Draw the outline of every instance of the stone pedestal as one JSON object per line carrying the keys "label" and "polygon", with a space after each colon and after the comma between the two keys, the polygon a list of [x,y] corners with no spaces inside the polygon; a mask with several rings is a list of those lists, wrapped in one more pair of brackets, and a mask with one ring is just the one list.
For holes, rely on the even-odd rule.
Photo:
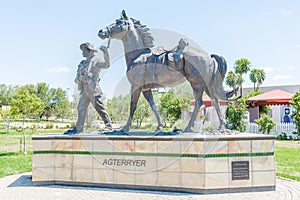
{"label": "stone pedestal", "polygon": [[265,135],[248,134],[213,136],[190,134],[184,134],[176,136],[111,136],[82,134],[73,136],[55,135],[40,135],[32,137],[33,151],[32,177],[34,185],[53,184],[60,184],[90,186],[107,187],[180,191],[203,193],[268,190],[275,190],[275,176],[274,137]]}

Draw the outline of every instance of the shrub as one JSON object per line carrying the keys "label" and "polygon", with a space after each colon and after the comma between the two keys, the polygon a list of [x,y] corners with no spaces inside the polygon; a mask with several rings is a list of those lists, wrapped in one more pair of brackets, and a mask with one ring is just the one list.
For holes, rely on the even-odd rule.
{"label": "shrub", "polygon": [[37,125],[36,124],[32,124],[30,128],[32,131],[33,132],[37,130]]}
{"label": "shrub", "polygon": [[298,135],[294,133],[286,133],[284,132],[279,135],[277,137],[278,140],[297,140],[298,139]]}
{"label": "shrub", "polygon": [[275,127],[275,123],[273,119],[270,116],[266,115],[262,115],[262,117],[259,117],[261,118],[255,120],[255,123],[258,124],[259,128],[259,131],[263,133],[263,134],[267,132],[269,134],[271,130],[271,129]]}
{"label": "shrub", "polygon": [[247,109],[247,107],[246,100],[251,97],[261,94],[261,92],[259,91],[257,91],[242,97],[241,99],[237,100],[237,102],[229,102],[225,113],[227,122],[226,125],[227,128],[232,130],[236,130],[242,132],[246,130],[246,125],[243,118],[245,116]]}
{"label": "shrub", "polygon": [[300,89],[292,98],[291,103],[290,101],[291,105],[295,108],[295,110],[292,114],[292,118],[295,120],[295,124],[297,129],[297,132],[300,133],[300,102],[299,104],[300,100]]}
{"label": "shrub", "polygon": [[54,123],[47,123],[46,125],[46,129],[52,129],[54,125],[52,124]]}
{"label": "shrub", "polygon": [[201,130],[204,131],[212,131],[217,130],[218,126],[215,124],[211,124],[203,126]]}
{"label": "shrub", "polygon": [[241,132],[245,131],[246,127],[246,125],[244,121],[243,120],[243,116],[245,115],[246,111],[246,104],[244,100],[245,99],[241,99],[237,102],[233,103],[234,102],[229,102],[226,112],[226,116],[227,122],[226,127],[232,129],[232,130],[236,130]]}
{"label": "shrub", "polygon": [[278,135],[277,138],[279,140],[287,140],[287,136],[286,133],[282,133]]}

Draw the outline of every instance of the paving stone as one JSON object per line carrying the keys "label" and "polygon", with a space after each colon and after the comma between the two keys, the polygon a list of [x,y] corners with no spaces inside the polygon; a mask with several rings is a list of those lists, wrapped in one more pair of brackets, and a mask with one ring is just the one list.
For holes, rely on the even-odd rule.
{"label": "paving stone", "polygon": [[108,189],[110,188],[80,187],[55,185],[43,186],[32,186],[31,173],[24,173],[5,177],[0,179],[0,200],[50,200],[54,199],[59,200],[87,200],[85,199],[94,200],[109,199],[126,200],[130,199],[131,200],[158,200],[162,199],[183,200],[187,199],[190,200],[196,199],[215,200],[220,199],[241,200],[239,199],[248,200],[256,200],[260,199],[269,200],[300,200],[300,182],[287,179],[279,178],[276,179],[276,191],[260,192],[238,193],[212,194],[207,195],[184,193],[164,192],[140,190]]}

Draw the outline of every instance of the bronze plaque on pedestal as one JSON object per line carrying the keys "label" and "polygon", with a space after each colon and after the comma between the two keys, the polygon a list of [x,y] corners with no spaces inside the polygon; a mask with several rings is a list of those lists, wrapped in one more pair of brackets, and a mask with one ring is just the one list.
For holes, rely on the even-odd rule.
{"label": "bronze plaque on pedestal", "polygon": [[233,161],[231,167],[232,165],[232,180],[249,180],[249,161]]}

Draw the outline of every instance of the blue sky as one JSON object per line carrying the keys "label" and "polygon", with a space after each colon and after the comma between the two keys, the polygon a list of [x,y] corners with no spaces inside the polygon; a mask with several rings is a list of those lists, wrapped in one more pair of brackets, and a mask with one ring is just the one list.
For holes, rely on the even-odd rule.
{"label": "blue sky", "polygon": [[[106,43],[97,36],[98,31],[118,18],[122,9],[126,10],[128,16],[138,19],[149,27],[158,30],[163,30],[164,37],[168,36],[168,31],[192,39],[199,46],[210,53],[216,53],[225,57],[230,71],[233,67],[234,61],[241,58],[247,58],[252,64],[252,68],[266,69],[267,77],[263,86],[300,84],[300,65],[299,61],[300,55],[300,1],[294,0],[242,0],[215,0],[155,1],[112,1],[90,0],[45,0],[41,1],[35,0],[7,0],[0,3],[0,19],[1,35],[0,40],[1,76],[0,83],[17,85],[41,82],[46,82],[52,87],[70,88],[68,94],[74,93],[75,84],[73,82],[78,64],[82,58],[79,46],[82,42],[91,41],[96,47]],[[107,97],[112,97],[125,76],[125,67],[124,58],[121,54],[117,56],[113,56],[111,68],[105,71],[102,77],[101,86]],[[113,40],[112,47],[121,49],[110,49],[115,52],[124,51]],[[159,34],[155,36],[158,41],[163,40]],[[244,85],[252,86],[251,81],[246,81]],[[244,78],[248,80],[248,75]]]}

